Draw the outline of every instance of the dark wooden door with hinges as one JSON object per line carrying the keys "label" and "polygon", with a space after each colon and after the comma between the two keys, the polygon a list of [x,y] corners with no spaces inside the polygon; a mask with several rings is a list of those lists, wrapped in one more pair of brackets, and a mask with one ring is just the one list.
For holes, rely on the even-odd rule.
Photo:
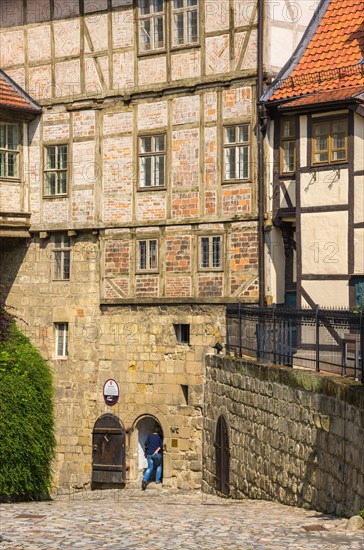
{"label": "dark wooden door with hinges", "polygon": [[108,413],[100,417],[96,422],[93,429],[92,447],[93,451],[92,457],[93,461],[92,468],[92,476],[91,489],[98,489],[121,488],[125,486],[125,430],[120,420],[112,414]]}
{"label": "dark wooden door with hinges", "polygon": [[226,422],[224,416],[222,415],[218,418],[216,430],[215,448],[216,468],[216,490],[229,497],[230,491],[229,476],[230,462],[230,455],[228,433]]}

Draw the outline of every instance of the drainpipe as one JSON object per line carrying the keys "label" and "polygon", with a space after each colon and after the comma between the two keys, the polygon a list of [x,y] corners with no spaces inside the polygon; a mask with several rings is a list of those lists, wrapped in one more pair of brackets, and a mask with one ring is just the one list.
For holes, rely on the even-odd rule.
{"label": "drainpipe", "polygon": [[258,4],[257,14],[258,20],[257,68],[257,122],[256,126],[257,130],[257,174],[258,196],[258,263],[259,285],[259,307],[265,306],[265,245],[264,225],[265,203],[264,180],[264,151],[263,147],[264,135],[266,127],[266,119],[264,115],[264,106],[260,100],[263,94],[263,73],[264,51],[264,21],[265,17],[264,0],[257,0]]}

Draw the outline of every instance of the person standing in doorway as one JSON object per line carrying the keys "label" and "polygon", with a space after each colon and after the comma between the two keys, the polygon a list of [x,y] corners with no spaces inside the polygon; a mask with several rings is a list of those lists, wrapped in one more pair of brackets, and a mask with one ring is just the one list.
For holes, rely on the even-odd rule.
{"label": "person standing in doorway", "polygon": [[156,424],[153,429],[153,433],[148,436],[145,442],[146,458],[147,458],[148,466],[144,474],[142,482],[142,490],[145,490],[147,486],[149,478],[154,468],[156,468],[156,483],[161,483],[162,471],[162,448],[163,444],[161,434],[161,430],[160,425]]}

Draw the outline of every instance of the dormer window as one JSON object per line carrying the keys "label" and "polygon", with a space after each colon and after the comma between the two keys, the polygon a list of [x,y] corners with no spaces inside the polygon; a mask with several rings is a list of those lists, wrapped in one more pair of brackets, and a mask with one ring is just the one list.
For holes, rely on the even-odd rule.
{"label": "dormer window", "polygon": [[18,173],[19,157],[19,142],[20,140],[19,135],[20,133],[18,124],[0,123],[0,177],[11,178],[15,178],[19,177]]}

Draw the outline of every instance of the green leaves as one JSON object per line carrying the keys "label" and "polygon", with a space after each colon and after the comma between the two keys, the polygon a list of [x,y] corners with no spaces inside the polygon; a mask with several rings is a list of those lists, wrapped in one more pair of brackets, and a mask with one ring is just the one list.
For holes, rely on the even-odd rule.
{"label": "green leaves", "polygon": [[10,329],[8,338],[0,343],[0,424],[1,428],[0,449],[0,498],[13,498],[36,499],[48,496],[51,483],[51,465],[54,454],[55,445],[53,411],[53,392],[51,372],[47,364],[26,337],[22,335],[13,323]]}

